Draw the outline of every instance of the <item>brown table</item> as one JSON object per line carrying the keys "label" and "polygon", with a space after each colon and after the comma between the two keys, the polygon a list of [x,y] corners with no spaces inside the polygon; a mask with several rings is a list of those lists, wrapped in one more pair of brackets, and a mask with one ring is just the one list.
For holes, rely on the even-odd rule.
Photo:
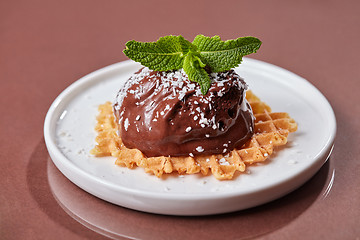
{"label": "brown table", "polygon": [[[360,239],[360,152],[359,148],[360,122],[359,92],[360,88],[359,74],[360,2],[356,0],[309,1],[183,1],[172,4],[165,1],[73,0],[58,1],[50,0],[9,0],[0,2],[0,92],[1,106],[0,129],[0,239],[104,239],[104,236],[151,239],[240,239],[257,237],[267,239]],[[126,59],[121,52],[126,41],[133,39],[141,41],[152,41],[163,35],[180,34],[191,40],[198,32],[209,36],[217,34],[226,39],[249,35],[260,37],[263,42],[260,51],[251,57],[275,64],[294,72],[305,78],[318,88],[327,98],[335,111],[338,127],[334,150],[329,160],[311,180],[294,192],[280,199],[256,208],[224,215],[201,217],[176,217],[147,214],[118,207],[91,196],[74,185],[63,176],[52,163],[46,149],[43,136],[43,124],[46,112],[57,95],[70,84],[88,73],[105,66]]]}

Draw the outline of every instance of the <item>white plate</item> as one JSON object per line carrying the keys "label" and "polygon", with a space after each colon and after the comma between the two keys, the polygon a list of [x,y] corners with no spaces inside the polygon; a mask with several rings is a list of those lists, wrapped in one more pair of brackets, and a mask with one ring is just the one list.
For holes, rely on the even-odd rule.
{"label": "white plate", "polygon": [[129,61],[117,63],[94,72],[78,80],[61,93],[50,107],[45,120],[44,129],[45,141],[51,158],[60,171],[70,180],[84,190],[102,199],[121,206],[146,212],[176,215],[201,215],[223,213],[239,210],[259,205],[283,196],[301,185],[316,173],[331,153],[336,131],[336,123],[333,111],[327,100],[317,89],[304,79],[284,69],[256,60],[245,58],[242,64],[236,70],[246,81],[255,94],[270,105],[274,111],[288,112],[298,123],[298,131],[289,135],[288,144],[279,150],[264,164],[249,167],[247,172],[230,181],[219,181],[210,175],[205,177],[200,174],[180,176],[174,174],[161,179],[146,173],[141,168],[131,169],[116,166],[112,157],[97,158],[88,154],[95,144],[95,127],[98,104],[114,100],[118,91],[131,74],[140,68],[139,64]]}

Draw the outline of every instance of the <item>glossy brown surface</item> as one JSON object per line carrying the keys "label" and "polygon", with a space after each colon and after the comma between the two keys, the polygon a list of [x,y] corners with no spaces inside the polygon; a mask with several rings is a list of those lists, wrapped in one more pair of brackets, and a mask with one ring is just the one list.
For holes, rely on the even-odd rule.
{"label": "glossy brown surface", "polygon": [[158,72],[145,68],[132,75],[119,92],[115,100],[114,111],[117,120],[120,136],[126,148],[137,148],[148,157],[167,156],[185,156],[221,154],[225,154],[231,151],[236,147],[240,147],[250,139],[254,131],[254,119],[251,108],[245,97],[246,84],[235,71],[213,74],[210,78],[213,82],[206,95],[202,94],[199,85],[189,81],[182,71],[168,72]]}
{"label": "glossy brown surface", "polygon": [[[360,2],[356,0],[312,1],[183,1],[179,4],[173,5],[163,1],[75,0],[56,1],[35,0],[25,1],[16,0],[0,2],[0,132],[0,239],[107,239],[104,235],[116,238],[163,239],[242,239],[250,238],[275,239],[360,239],[360,141],[359,70]],[[229,214],[204,217],[172,217],[147,214],[122,208],[97,199],[78,188],[66,179],[54,166],[49,158],[43,139],[43,121],[50,104],[60,92],[83,75],[110,64],[127,59],[121,52],[126,40],[152,41],[166,34],[180,34],[191,40],[198,32],[208,36],[218,34],[224,39],[250,35],[260,38],[263,42],[261,50],[251,57],[275,64],[303,76],[320,90],[330,102],[336,115],[338,127],[334,150],[329,160],[311,180],[292,193],[278,200],[259,207]]]}

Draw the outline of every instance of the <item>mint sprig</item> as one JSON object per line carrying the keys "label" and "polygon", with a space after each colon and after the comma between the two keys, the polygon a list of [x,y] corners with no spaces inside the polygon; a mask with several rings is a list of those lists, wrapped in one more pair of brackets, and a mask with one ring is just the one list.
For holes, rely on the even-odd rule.
{"label": "mint sprig", "polygon": [[184,70],[190,80],[199,83],[199,84],[201,88],[201,92],[205,95],[210,87],[211,83],[210,77],[204,68],[206,65],[201,60],[199,56],[197,56],[197,53],[193,53],[191,52],[185,56],[183,67]]}
{"label": "mint sprig", "polygon": [[186,40],[181,36],[166,36],[161,38],[156,42],[138,42],[133,40],[126,43],[126,49],[122,52],[127,56],[134,61],[139,62],[144,66],[148,67],[153,70],[160,71],[176,70],[182,68],[185,56],[193,46],[190,42]]}
{"label": "mint sprig", "polygon": [[204,63],[210,67],[212,72],[221,72],[229,70],[234,67],[238,66],[241,62],[243,56],[248,55],[256,52],[260,48],[261,42],[260,40],[254,37],[243,37],[232,40],[222,41],[219,36],[209,37],[202,35],[197,35],[193,41],[192,44],[196,46]]}
{"label": "mint sprig", "polygon": [[196,36],[192,43],[188,41],[181,36],[171,36],[160,37],[158,41],[154,42],[138,42],[133,40],[126,43],[126,49],[122,52],[131,59],[138,62],[152,70],[159,71],[177,70],[183,68],[190,80],[199,83],[201,88],[201,92],[205,95],[210,87],[211,81],[207,71],[205,69],[206,66],[213,72],[221,72],[226,71],[240,64],[243,56],[256,52],[261,47],[261,41],[254,37],[242,37],[232,40],[222,41],[219,36],[209,37],[202,35]]}

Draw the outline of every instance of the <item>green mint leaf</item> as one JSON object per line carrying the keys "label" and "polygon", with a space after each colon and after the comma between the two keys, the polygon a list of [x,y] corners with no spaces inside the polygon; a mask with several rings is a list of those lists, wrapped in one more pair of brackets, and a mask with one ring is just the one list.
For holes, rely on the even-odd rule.
{"label": "green mint leaf", "polygon": [[138,42],[133,40],[126,43],[126,49],[122,52],[127,56],[134,61],[139,62],[143,65],[153,70],[160,71],[164,71],[181,69],[183,66],[184,58],[191,49],[195,49],[193,45],[189,41],[185,40],[182,36],[174,36],[170,35],[170,36],[161,37],[157,42]]}
{"label": "green mint leaf", "polygon": [[189,52],[186,56],[184,60],[183,68],[188,77],[191,81],[199,83],[201,90],[202,94],[205,95],[208,91],[210,87],[211,83],[210,77],[209,77],[208,73],[204,70],[205,65],[201,60],[197,53],[191,52]]}
{"label": "green mint leaf", "polygon": [[161,71],[177,70],[183,68],[191,81],[199,83],[201,88],[201,92],[205,95],[210,87],[211,83],[210,77],[204,68],[209,67],[212,72],[221,72],[229,70],[234,67],[238,66],[241,62],[243,56],[256,52],[261,47],[261,41],[254,37],[243,37],[232,40],[222,41],[219,36],[209,37],[202,35],[196,36],[192,43],[188,41],[181,36],[171,36],[160,37],[158,41],[154,42],[138,42],[133,40],[126,43],[126,49],[122,52],[131,59],[142,64],[152,70]]}
{"label": "green mint leaf", "polygon": [[219,36],[209,37],[202,35],[197,35],[193,41],[192,44],[196,46],[204,63],[209,66],[212,72],[221,72],[229,70],[234,67],[238,66],[242,62],[242,57],[249,54],[254,53],[259,49],[261,45],[261,41],[254,37],[243,37],[232,40],[222,41]]}

